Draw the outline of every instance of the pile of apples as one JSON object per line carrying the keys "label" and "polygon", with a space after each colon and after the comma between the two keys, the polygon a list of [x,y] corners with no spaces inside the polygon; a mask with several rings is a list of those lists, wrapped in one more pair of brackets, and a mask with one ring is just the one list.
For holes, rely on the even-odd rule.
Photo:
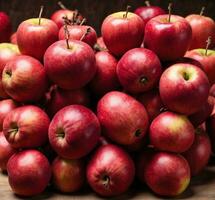
{"label": "pile of apples", "polygon": [[101,28],[101,37],[97,37],[96,31],[92,27],[85,25],[86,19],[76,10],[69,10],[59,3],[63,8],[55,12],[50,19],[42,18],[43,6],[38,17],[26,20],[19,25],[17,31],[11,36],[10,18],[4,13],[0,11],[0,98],[0,168],[8,173],[8,180],[12,190],[16,194],[22,196],[30,196],[42,193],[49,184],[62,193],[72,193],[84,187],[86,183],[99,195],[108,197],[119,195],[127,191],[134,181],[139,181],[144,189],[145,184],[156,194],[164,196],[175,196],[181,194],[188,187],[191,177],[199,174],[206,166],[215,148],[215,50],[215,22],[203,13],[190,15],[185,18],[173,15],[169,4],[168,15],[163,9],[150,5],[147,1],[147,6],[139,7],[134,13],[127,10],[111,14],[104,19]]}

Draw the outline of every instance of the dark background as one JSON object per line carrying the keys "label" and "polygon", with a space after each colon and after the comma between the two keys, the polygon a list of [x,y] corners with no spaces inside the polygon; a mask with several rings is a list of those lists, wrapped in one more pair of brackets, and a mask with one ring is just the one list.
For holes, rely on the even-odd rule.
{"label": "dark background", "polygon": [[[61,0],[68,8],[73,9],[78,9],[87,19],[88,24],[92,25],[100,33],[100,27],[103,20],[108,14],[125,9],[127,4],[132,6],[131,10],[133,10],[139,6],[144,5],[144,0]],[[7,12],[11,17],[12,22],[14,31],[15,31],[19,23],[26,19],[39,16],[38,15],[41,4],[45,6],[43,17],[50,17],[53,12],[59,8],[57,4],[58,0],[0,0],[0,10]],[[172,0],[173,4],[173,10],[174,14],[179,14],[185,16],[191,13],[199,13],[202,6],[206,6],[205,15],[209,16],[215,19],[215,0]],[[169,2],[171,2],[167,0],[150,0],[151,4],[160,6],[166,10]]]}

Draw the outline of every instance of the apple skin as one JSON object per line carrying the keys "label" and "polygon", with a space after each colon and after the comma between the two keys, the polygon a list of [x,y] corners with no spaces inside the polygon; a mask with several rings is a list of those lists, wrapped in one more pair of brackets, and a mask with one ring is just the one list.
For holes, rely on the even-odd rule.
{"label": "apple skin", "polygon": [[117,64],[118,62],[116,58],[108,52],[106,51],[100,51],[95,54],[96,61],[97,71],[93,79],[90,84],[90,87],[94,93],[100,96],[101,96],[108,92],[119,89],[120,88],[120,84],[117,76],[116,71]]}
{"label": "apple skin", "polygon": [[10,40],[10,41],[12,44],[16,44],[17,46],[17,32],[15,32],[11,35]]}
{"label": "apple skin", "polygon": [[192,31],[191,27],[187,21],[182,17],[175,15],[171,15],[171,20],[172,21],[168,22],[168,15],[161,15],[153,18],[146,24],[145,29],[144,43],[145,47],[151,50],[163,61],[171,61],[176,60],[184,56],[184,55],[188,49],[191,39],[192,35]]}
{"label": "apple skin", "polygon": [[215,23],[213,19],[209,17],[193,14],[188,16],[185,19],[188,21],[192,28],[192,38],[189,49],[205,48],[206,44],[206,40],[207,40],[209,36],[211,36],[212,42],[209,48],[213,48],[215,45]]}
{"label": "apple skin", "polygon": [[161,113],[161,112],[165,110],[165,109],[160,96],[159,91],[158,89],[154,89],[147,92],[141,93],[143,94],[138,95],[137,100],[145,106],[143,107],[145,107],[149,117],[150,122],[151,121]]}
{"label": "apple skin", "polygon": [[180,63],[171,66],[165,70],[161,76],[159,86],[160,94],[162,101],[167,108],[172,111],[187,115],[190,115],[196,112],[204,105],[208,98],[210,85],[207,77],[203,71],[200,68],[190,64]]}
{"label": "apple skin", "polygon": [[15,100],[19,102],[34,102],[39,100],[45,93],[48,87],[48,82],[46,74],[45,69],[41,63],[37,60],[29,56],[17,56],[11,60],[6,64],[2,73],[2,81],[3,87],[6,93],[12,97]]}
{"label": "apple skin", "polygon": [[167,112],[162,113],[155,118],[152,122],[150,126],[149,132],[151,145],[152,144],[156,149],[163,151],[167,151],[177,153],[185,152],[186,151],[190,148],[193,143],[195,135],[195,130],[193,126],[186,116],[167,111]]}
{"label": "apple skin", "polygon": [[49,78],[52,81],[60,87],[64,89],[68,89],[69,90],[74,89],[78,89],[84,87],[94,76],[96,72],[96,64],[94,52],[90,46],[83,42],[75,40],[69,40],[70,49],[67,48],[65,40],[60,40],[51,45],[47,50],[44,57],[44,65]]}
{"label": "apple skin", "polygon": [[[68,25],[67,27],[69,34],[69,39],[78,40],[80,40],[82,37],[87,31],[87,29],[90,29],[90,32],[84,37],[82,41],[86,43],[92,47],[93,48],[97,40],[97,36],[96,32],[92,27],[84,25]],[[59,40],[64,40],[65,38],[65,32],[64,27],[61,27],[60,31],[59,32]]]}
{"label": "apple skin", "polygon": [[215,84],[213,84],[210,89],[210,94],[211,96],[215,97]]}
{"label": "apple skin", "polygon": [[161,8],[157,6],[141,6],[143,7],[139,7],[133,12],[142,18],[145,23],[146,23],[151,19],[159,15],[162,15],[167,13]]}
{"label": "apple skin", "polygon": [[100,133],[100,125],[98,120],[96,116],[92,111],[85,107],[80,105],[71,105],[64,108],[57,112],[57,113],[52,120],[49,127],[49,141],[52,147],[61,157],[69,159],[78,159],[88,154],[96,145],[99,139]]}
{"label": "apple skin", "polygon": [[214,106],[214,98],[210,96],[209,96],[207,101],[206,101],[204,105],[202,105],[200,109],[195,113],[189,116],[189,119],[191,123],[192,123],[194,127],[197,127],[203,123],[211,114],[213,110]]}
{"label": "apple skin", "polygon": [[41,61],[43,60],[43,57],[45,52],[48,47],[58,39],[58,28],[56,24],[51,20],[45,18],[41,18],[41,23],[39,26],[39,18],[33,18],[22,22],[19,26],[17,30],[17,43],[21,53],[25,55],[28,55],[33,57]]}
{"label": "apple skin", "polygon": [[[66,15],[69,20],[73,19],[73,15],[74,15],[76,11],[65,9],[62,9],[58,10],[52,14],[51,19],[53,21],[56,23],[59,29],[64,25],[64,19],[63,19]],[[84,19],[83,18],[79,13],[78,19],[80,22]]]}
{"label": "apple skin", "polygon": [[112,91],[103,96],[99,101],[97,107],[97,115],[99,120],[102,127],[103,134],[118,144],[126,145],[130,145],[135,143],[141,140],[145,136],[148,126],[149,121],[147,113],[143,105],[136,100],[132,97],[124,93],[116,91]]}
{"label": "apple skin", "polygon": [[150,50],[143,48],[136,48],[128,51],[122,56],[117,65],[117,73],[119,80],[121,84],[124,88],[127,91],[131,93],[136,94],[143,92],[145,92],[153,88],[159,81],[160,77],[162,73],[162,69],[161,64],[157,55]]}
{"label": "apple skin", "polygon": [[0,132],[0,167],[2,171],[6,171],[7,165],[7,163],[10,157],[18,151],[15,148],[11,147],[11,146],[6,139],[3,133],[4,132]]}
{"label": "apple skin", "polygon": [[58,156],[59,157],[56,157],[52,164],[52,183],[53,181],[55,187],[60,191],[64,193],[69,193],[77,191],[84,185],[85,179],[85,169],[84,162],[81,160],[70,160],[62,158]]}
{"label": "apple skin", "polygon": [[9,16],[4,12],[0,12],[0,43],[7,42],[9,42],[11,33],[12,31],[12,27]]}
{"label": "apple skin", "polygon": [[122,149],[115,145],[107,144],[108,145],[101,146],[95,153],[92,157],[88,164],[87,169],[87,178],[88,182],[94,191],[100,195],[106,197],[116,196],[121,194],[125,192],[129,187],[133,181],[135,173],[135,167],[133,162],[129,155]]}
{"label": "apple skin", "polygon": [[[8,43],[1,43],[0,46],[0,77],[2,77],[2,72],[4,68],[7,63],[8,62],[17,56],[20,55],[20,52],[17,45],[12,44]],[[4,91],[2,83],[2,78],[0,78],[0,98],[4,99],[9,97],[7,93]]]}
{"label": "apple skin", "polygon": [[80,105],[89,106],[90,102],[90,100],[89,95],[85,89],[69,90],[65,90],[58,87],[55,87],[51,92],[50,100],[48,102],[46,106],[47,109],[47,113],[49,114],[49,116],[53,117],[58,111],[66,106],[72,105],[75,104]]}
{"label": "apple skin", "polygon": [[0,131],[4,130],[3,129],[3,122],[8,113],[12,111],[13,110],[18,107],[18,105],[14,100],[10,99],[6,99],[1,101],[0,102]]}
{"label": "apple skin", "polygon": [[208,52],[206,56],[205,53],[206,49],[194,49],[190,51],[189,51],[184,55],[187,57],[189,57],[196,60],[200,63],[201,63],[206,74],[208,78],[211,85],[215,83],[215,67],[214,69],[215,63],[215,51],[213,50],[208,50]]}
{"label": "apple skin", "polygon": [[110,15],[106,17],[102,24],[101,31],[103,39],[109,51],[116,56],[121,56],[127,51],[134,48],[139,47],[140,47],[143,40],[144,32],[144,27],[145,25],[142,19],[137,15],[133,13],[129,12],[128,13],[126,18],[122,17],[127,13],[125,12],[118,12]]}
{"label": "apple skin", "polygon": [[144,175],[146,183],[154,193],[158,194],[158,195],[171,197],[176,196],[180,194],[186,189],[189,184],[190,180],[190,170],[189,165],[185,158],[178,154],[169,153],[165,152],[159,152],[152,156],[153,157],[149,160],[151,161],[146,165]]}
{"label": "apple skin", "polygon": [[7,140],[13,148],[29,148],[38,147],[46,143],[46,142],[48,138],[48,130],[50,121],[46,113],[40,108],[36,106],[31,105],[27,105],[25,106],[19,107],[15,109],[6,116],[3,123],[3,132]]}
{"label": "apple skin", "polygon": [[211,153],[211,147],[210,140],[207,134],[203,129],[200,128],[196,129],[194,144],[193,142],[192,146],[187,150],[189,151],[184,152],[183,155],[188,162],[188,164],[189,164],[192,176],[196,176],[197,175],[205,168],[208,163]]}
{"label": "apple skin", "polygon": [[13,155],[9,160],[7,164],[8,179],[12,190],[15,194],[28,197],[29,196],[33,196],[39,194],[43,192],[47,186],[50,180],[51,176],[51,168],[49,163],[46,157],[40,152],[36,150],[24,150]]}

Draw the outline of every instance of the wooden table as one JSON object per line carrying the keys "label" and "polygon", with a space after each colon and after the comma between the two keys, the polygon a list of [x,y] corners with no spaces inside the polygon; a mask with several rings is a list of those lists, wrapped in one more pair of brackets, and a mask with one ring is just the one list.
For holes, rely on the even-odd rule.
{"label": "wooden table", "polygon": [[[215,166],[209,166],[204,170],[200,176],[193,178],[191,183],[188,189],[180,196],[175,199],[181,199],[204,200],[215,200]],[[49,188],[42,194],[38,196],[27,199],[43,200],[41,199],[54,200],[90,200],[103,199],[99,197],[88,188],[85,189],[78,193],[67,195],[58,193]],[[150,192],[150,190],[144,186],[139,184],[131,187],[130,191],[123,195],[112,199],[119,200],[129,199],[136,200],[143,200],[162,199]],[[0,200],[18,200],[23,199],[13,194],[8,184],[7,176],[2,174],[0,176]]]}

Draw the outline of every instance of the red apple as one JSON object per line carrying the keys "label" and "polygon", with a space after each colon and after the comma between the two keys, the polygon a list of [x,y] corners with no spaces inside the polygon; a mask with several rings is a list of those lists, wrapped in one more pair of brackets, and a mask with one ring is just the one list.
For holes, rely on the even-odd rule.
{"label": "red apple", "polygon": [[153,6],[149,4],[145,5],[147,6],[142,6],[137,8],[134,12],[134,13],[138,15],[142,18],[145,23],[146,23],[151,19],[159,15],[162,15],[166,13],[162,8],[157,6]]}
{"label": "red apple", "polygon": [[51,81],[52,81],[60,87],[64,89],[77,89],[81,88],[87,84],[94,76],[96,72],[95,56],[93,51],[91,47],[85,43],[80,41],[74,40],[68,40],[68,45],[64,39],[55,43],[48,48],[45,54],[44,59],[44,63],[46,71]]}
{"label": "red apple", "polygon": [[47,141],[48,137],[48,130],[50,121],[47,115],[43,110],[38,107],[31,105],[27,105],[15,109],[6,116],[3,123],[3,131],[6,138],[13,148],[29,148],[38,147],[42,145]]}
{"label": "red apple", "polygon": [[133,48],[140,47],[143,40],[144,32],[144,27],[145,25],[142,19],[137,15],[133,13],[127,11],[125,12],[120,12],[114,13],[106,17],[102,24],[101,31],[103,39],[109,51],[113,54],[117,56],[121,56],[127,51]]}
{"label": "red apple", "polygon": [[100,51],[95,54],[96,59],[97,71],[95,76],[91,82],[90,84],[92,91],[96,94],[101,96],[110,91],[119,89],[119,85],[120,86],[116,72],[117,62],[118,62],[115,57],[108,52],[106,51]]}
{"label": "red apple", "polygon": [[[69,34],[69,39],[78,40],[82,39],[82,41],[86,43],[92,47],[93,48],[97,40],[97,36],[96,32],[92,27],[84,25],[68,25],[67,27]],[[64,40],[65,38],[65,27],[61,27],[61,28],[59,32],[59,40]],[[89,31],[86,35],[86,33],[89,29]],[[82,38],[83,36],[83,40]]]}
{"label": "red apple", "polygon": [[215,97],[215,84],[213,84],[210,89],[210,94],[211,96]]}
{"label": "red apple", "polygon": [[56,157],[52,164],[52,179],[55,186],[59,191],[67,193],[72,192],[74,192],[80,189],[83,185],[85,181],[85,169],[84,164],[82,160],[70,160],[62,158],[58,156],[59,157]]}
{"label": "red apple", "polygon": [[12,147],[11,146],[6,139],[3,133],[4,132],[0,132],[0,167],[2,171],[5,171],[6,169],[7,163],[10,157],[18,151]]}
{"label": "red apple", "polygon": [[44,68],[42,64],[37,60],[31,57],[27,56],[17,56],[8,62],[4,68],[3,72],[2,73],[2,81],[3,87],[7,94],[8,94],[15,100],[21,102],[31,102],[39,100],[45,93],[46,90],[48,85],[46,73]]}
{"label": "red apple", "polygon": [[192,176],[198,175],[206,166],[208,163],[211,153],[211,147],[210,140],[207,134],[201,129],[197,129],[196,131],[194,143],[192,145],[188,150],[189,151],[184,152],[183,155],[188,162],[188,164],[189,164]]}
{"label": "red apple", "polygon": [[109,197],[118,195],[124,193],[129,187],[134,179],[135,171],[134,163],[128,154],[122,149],[114,145],[109,144],[100,147],[95,153],[92,158],[89,162],[87,168],[87,178],[88,182],[92,188],[95,192],[102,196]]}
{"label": "red apple", "polygon": [[39,194],[43,192],[47,186],[51,177],[51,168],[49,163],[46,157],[40,152],[36,150],[27,150],[14,154],[9,160],[7,166],[7,168],[9,183],[13,192],[18,195],[23,196],[31,196]]}
{"label": "red apple", "polygon": [[55,87],[51,92],[50,100],[48,102],[46,106],[48,114],[53,117],[58,111],[66,106],[74,104],[89,106],[89,104],[90,100],[89,95],[86,90],[82,89],[72,90],[65,90],[58,87]]}
{"label": "red apple", "polygon": [[143,93],[139,95],[138,94],[137,100],[143,104],[146,109],[147,112],[150,120],[151,121],[156,117],[163,111],[165,110],[164,106],[160,97],[159,91],[156,89],[155,89],[147,92]]}
{"label": "red apple", "polygon": [[14,100],[10,99],[6,99],[1,101],[0,102],[0,131],[2,131],[3,127],[3,122],[8,113],[18,107],[18,105]]}
{"label": "red apple", "polygon": [[143,48],[137,48],[130,50],[124,54],[117,64],[117,74],[120,82],[124,89],[132,93],[139,93],[147,91],[153,88],[159,81],[162,71],[161,64],[156,54],[155,54],[150,50]]}
{"label": "red apple", "polygon": [[145,168],[144,175],[146,183],[150,188],[153,192],[159,195],[172,197],[180,194],[188,187],[190,180],[190,170],[188,162],[180,155],[178,154],[169,153],[165,152],[157,152],[150,160],[150,161]]}
{"label": "red apple", "polygon": [[215,23],[213,19],[212,18],[201,15],[192,14],[192,15],[187,16],[186,19],[188,21],[192,28],[192,39],[190,44],[189,49],[204,48],[205,48],[205,43],[209,36],[213,37],[212,38],[212,42],[209,48],[213,48],[215,45]]}
{"label": "red apple", "polygon": [[15,32],[11,35],[10,40],[10,41],[12,44],[16,44],[17,46],[17,32]]}
{"label": "red apple", "polygon": [[176,60],[184,56],[189,46],[191,39],[192,35],[192,31],[191,27],[187,21],[182,17],[175,15],[171,15],[170,22],[169,20],[169,16],[167,15],[161,15],[151,19],[146,25],[145,30],[144,43],[145,47],[155,52],[162,61],[169,61]]}
{"label": "red apple", "polygon": [[126,145],[130,145],[142,139],[146,133],[148,126],[148,116],[144,106],[132,97],[122,92],[112,91],[103,96],[100,100],[97,106],[97,115],[102,127],[103,133],[109,138],[115,142],[119,144]]}
{"label": "red apple", "polygon": [[159,90],[160,88],[160,95],[163,102],[169,110],[188,115],[192,114],[198,111],[206,102],[208,97],[210,85],[207,77],[203,71],[200,68],[190,64],[180,63],[171,66],[164,71],[160,79]]}
{"label": "red apple", "polygon": [[208,99],[201,107],[197,112],[189,116],[189,119],[191,123],[192,123],[194,127],[198,127],[200,125],[210,116],[213,110],[214,106],[214,101],[213,97],[209,96]]}
{"label": "red apple", "polygon": [[184,152],[188,150],[191,146],[193,144],[195,131],[193,126],[190,122],[186,116],[178,114],[171,112],[164,112],[157,116],[152,122],[150,126],[149,135],[150,133],[150,141],[153,146],[157,149],[163,151],[168,151],[178,153]]}
{"label": "red apple", "polygon": [[62,109],[55,115],[50,124],[49,129],[49,141],[54,150],[62,157],[69,159],[77,159],[86,155],[95,147],[99,139],[100,133],[100,125],[98,120],[94,113],[86,107],[79,105],[71,105]]}
{"label": "red apple", "polygon": [[61,9],[56,11],[52,14],[51,19],[51,20],[55,22],[57,25],[59,29],[64,25],[64,18],[67,17],[68,19],[73,21],[74,18],[76,15],[77,17],[77,19],[75,19],[75,23],[77,21],[81,22],[83,19],[83,18],[80,14],[77,16],[77,11],[73,10],[65,9]]}
{"label": "red apple", "polygon": [[207,50],[207,53],[205,49],[194,49],[192,50],[187,52],[185,56],[197,60],[202,65],[205,72],[208,77],[209,81],[211,85],[215,83],[215,51],[213,50]]}
{"label": "red apple", "polygon": [[97,40],[96,44],[94,46],[95,50],[100,51],[104,51],[105,50],[106,52],[107,48],[102,37],[98,37]]}
{"label": "red apple", "polygon": [[5,13],[4,12],[0,12],[0,43],[7,42],[9,42],[12,29],[12,28],[9,16]]}
{"label": "red apple", "polygon": [[7,63],[8,62],[17,56],[21,54],[20,53],[17,45],[12,44],[8,43],[1,43],[0,46],[0,98],[4,98],[3,99],[8,97],[8,94],[4,91],[2,83],[2,72],[4,68]]}
{"label": "red apple", "polygon": [[58,39],[58,28],[56,24],[51,20],[45,18],[41,18],[41,22],[39,18],[33,18],[22,22],[19,26],[17,30],[17,43],[22,54],[31,56],[41,61],[43,60],[43,57],[45,52],[48,47]]}

